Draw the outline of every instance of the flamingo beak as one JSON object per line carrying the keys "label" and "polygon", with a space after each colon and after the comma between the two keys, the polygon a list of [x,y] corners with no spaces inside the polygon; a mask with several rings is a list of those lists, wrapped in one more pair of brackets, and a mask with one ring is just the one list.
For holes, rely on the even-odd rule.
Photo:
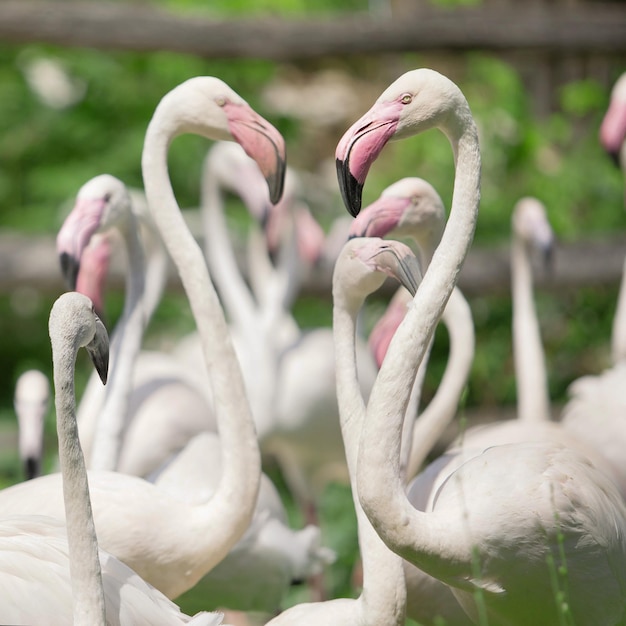
{"label": "flamingo beak", "polygon": [[106,384],[108,376],[109,356],[109,339],[106,327],[96,314],[96,332],[93,339],[86,347],[92,362],[103,384]]}
{"label": "flamingo beak", "polygon": [[383,237],[395,229],[399,224],[403,214],[410,202],[409,198],[390,196],[383,196],[361,211],[352,223],[348,235],[349,239],[357,237]]}
{"label": "flamingo beak", "polygon": [[402,243],[397,241],[390,240],[385,242],[385,245],[381,247],[375,256],[375,262],[378,269],[396,280],[410,292],[411,296],[415,296],[419,285],[422,279],[422,275],[419,263],[417,259],[409,247]]}
{"label": "flamingo beak", "polygon": [[66,252],[61,252],[59,256],[61,271],[65,282],[69,290],[75,290],[77,284],[80,267],[80,261]]}
{"label": "flamingo beak", "polygon": [[398,256],[398,266],[395,275],[401,285],[403,285],[412,296],[416,295],[418,287],[422,278],[419,264],[415,256],[411,255]]}
{"label": "flamingo beak", "polygon": [[80,261],[82,253],[99,226],[106,203],[101,199],[79,200],[66,219],[57,236],[56,244],[63,276],[70,290],[75,290],[80,266]]}
{"label": "flamingo beak", "polygon": [[228,101],[223,107],[227,117],[230,131],[233,137],[243,148],[247,155],[257,163],[267,183],[272,204],[276,204],[282,197],[286,167],[286,151],[284,139],[278,130],[246,104],[236,104]]}
{"label": "flamingo beak", "polygon": [[622,144],[626,139],[626,102],[614,99],[611,103],[602,121],[599,134],[601,145],[614,162],[616,166],[620,167],[620,155]]}
{"label": "flamingo beak", "polygon": [[339,142],[336,151],[336,164],[339,187],[345,205],[349,213],[355,218],[361,210],[363,188],[367,174],[371,165],[376,159],[385,145],[393,136],[397,128],[401,107],[395,102],[377,102],[369,111],[349,128]]}
{"label": "flamingo beak", "polygon": [[543,264],[545,270],[548,274],[552,274],[554,267],[554,259],[555,243],[554,239],[552,239],[544,245],[541,249]]}

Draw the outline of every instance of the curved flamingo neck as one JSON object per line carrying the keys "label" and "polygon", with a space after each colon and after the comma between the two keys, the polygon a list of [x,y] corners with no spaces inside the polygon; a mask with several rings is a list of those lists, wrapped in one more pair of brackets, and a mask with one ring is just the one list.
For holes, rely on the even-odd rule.
{"label": "curved flamingo neck", "polygon": [[550,420],[550,407],[545,360],[533,295],[533,285],[532,270],[527,245],[514,233],[511,249],[511,270],[513,310],[513,352],[517,385],[517,401],[518,419],[525,422],[541,422]]}
{"label": "curved flamingo neck", "polygon": [[201,211],[205,244],[205,255],[214,281],[218,289],[226,311],[229,317],[236,326],[242,329],[247,329],[256,326],[256,306],[252,295],[241,273],[233,248],[226,222],[224,211],[224,202],[219,179],[208,165],[202,183]]}
{"label": "curved flamingo neck", "polygon": [[239,268],[227,226],[224,209],[224,201],[221,181],[208,165],[202,185],[202,216],[205,241],[205,253],[211,275],[217,286],[222,301],[234,328],[242,339],[241,346],[245,346],[246,353],[241,360],[245,367],[253,367],[253,371],[244,371],[247,391],[252,404],[258,438],[262,439],[273,426],[275,377],[276,373],[275,356],[272,347],[273,338],[270,331],[261,325],[263,314]]}
{"label": "curved flamingo neck", "polygon": [[452,124],[445,130],[455,154],[456,171],[452,204],[449,218],[440,243],[403,322],[396,332],[371,393],[360,443],[357,471],[358,494],[364,509],[378,532],[387,545],[438,577],[444,572],[452,570],[464,543],[446,534],[445,522],[432,513],[426,514],[415,509],[406,496],[403,476],[400,466],[400,455],[402,424],[416,370],[424,357],[436,325],[447,303],[473,239],[480,197],[480,157],[477,133],[469,108],[466,104],[466,110],[446,120]]}
{"label": "curved flamingo neck", "polygon": [[356,322],[359,306],[349,307],[338,290],[334,290],[333,328],[335,348],[337,394],[341,426],[358,527],[358,534],[363,570],[363,587],[359,600],[363,606],[363,614],[368,616],[368,623],[380,623],[401,625],[405,622],[406,589],[402,560],[383,543],[364,512],[358,499],[356,479],[358,446],[366,409],[358,380],[355,343]]}
{"label": "curved flamingo neck", "polygon": [[96,535],[90,500],[86,467],[79,440],[75,411],[74,369],[78,349],[76,345],[69,346],[60,344],[60,339],[52,336],[53,369],[60,469],[61,469],[66,520],[71,581],[74,606],[74,625],[106,625],[104,594]]}
{"label": "curved flamingo neck", "polygon": [[440,384],[432,400],[420,415],[413,429],[411,451],[407,465],[406,475],[409,480],[414,477],[430,451],[436,443],[443,430],[452,420],[457,413],[460,397],[465,387],[474,357],[475,339],[471,310],[467,301],[459,289],[455,287],[444,310],[442,319],[448,331],[450,349],[447,366]]}
{"label": "curved flamingo neck", "polygon": [[[193,508],[210,531],[206,533],[206,545],[196,547],[205,556],[219,562],[247,529],[253,516],[260,479],[260,454],[254,426],[239,365],[233,347],[228,327],[201,250],[188,228],[179,209],[172,189],[167,166],[167,154],[170,143],[178,132],[166,129],[173,127],[169,108],[157,108],[147,130],[142,157],[142,167],[145,189],[149,206],[167,249],[178,271],[196,323],[212,387],[219,433],[222,444],[223,472],[213,496],[207,503]],[[195,526],[198,522],[198,518],[188,520]]]}
{"label": "curved flamingo neck", "polygon": [[146,323],[143,302],[145,271],[145,264],[143,252],[134,215],[129,214],[127,222],[120,230],[123,236],[128,256],[128,269],[126,282],[124,307],[121,318],[116,325],[111,342],[111,374],[108,382],[102,407],[98,414],[90,466],[94,470],[116,470],[121,449],[132,388],[134,365],[139,354]]}

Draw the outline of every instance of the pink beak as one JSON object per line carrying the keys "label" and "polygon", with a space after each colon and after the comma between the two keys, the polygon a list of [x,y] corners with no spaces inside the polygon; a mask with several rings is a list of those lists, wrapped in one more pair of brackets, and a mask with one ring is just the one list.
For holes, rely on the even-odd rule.
{"label": "pink beak", "polygon": [[401,102],[378,102],[363,116],[348,129],[339,142],[336,151],[336,163],[339,186],[345,206],[353,217],[357,216],[361,208],[363,186],[371,164],[375,161],[385,145],[393,136],[396,130],[402,108]]}
{"label": "pink beak", "polygon": [[64,277],[70,289],[75,290],[82,252],[88,244],[94,232],[98,229],[106,203],[103,199],[89,199],[87,200],[78,200],[71,212],[67,217],[57,236],[57,252],[60,258],[61,268]]}
{"label": "pink beak", "polygon": [[619,166],[619,156],[622,144],[626,139],[626,102],[619,99],[613,99],[603,119],[600,129],[600,141],[603,147],[606,151],[616,162]]}
{"label": "pink beak", "polygon": [[229,102],[224,105],[224,110],[228,118],[230,131],[234,138],[243,148],[247,155],[257,163],[268,185],[271,203],[275,204],[280,200],[283,191],[286,163],[286,152],[284,140],[278,130],[246,104],[236,104]]}
{"label": "pink beak", "polygon": [[104,304],[104,289],[111,257],[111,244],[107,235],[102,235],[92,237],[89,244],[84,250],[80,257],[80,266],[76,282],[75,290],[88,296],[92,301],[98,315],[103,318]]}
{"label": "pink beak", "polygon": [[409,198],[393,196],[382,196],[363,210],[359,214],[352,223],[349,232],[349,238],[358,237],[383,237],[397,227],[407,207],[410,203]]}

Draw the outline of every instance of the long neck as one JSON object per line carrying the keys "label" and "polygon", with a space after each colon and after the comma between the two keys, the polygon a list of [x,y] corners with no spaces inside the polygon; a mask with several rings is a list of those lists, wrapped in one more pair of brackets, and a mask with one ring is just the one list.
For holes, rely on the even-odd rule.
{"label": "long neck", "polygon": [[217,177],[209,170],[203,178],[202,189],[201,207],[206,259],[226,311],[231,321],[240,329],[249,329],[256,327],[256,308],[254,300],[238,266],[225,218],[222,193]]}
{"label": "long neck", "polygon": [[623,267],[619,291],[618,301],[613,323],[611,343],[612,360],[614,365],[623,361],[626,357],[626,260]]}
{"label": "long neck", "polygon": [[298,289],[298,281],[296,277],[298,270],[298,260],[295,254],[291,254],[291,248],[295,247],[295,233],[281,249],[277,264],[273,264],[268,251],[265,234],[258,228],[253,228],[249,235],[247,248],[250,280],[259,306],[260,326],[264,333],[272,337],[275,346],[279,353],[286,347],[296,341],[300,334],[300,330],[290,310],[292,304]]}
{"label": "long neck", "polygon": [[370,396],[366,418],[361,437],[357,470],[358,493],[364,509],[375,528],[388,546],[413,562],[439,572],[453,569],[458,547],[453,537],[445,537],[445,527],[434,514],[428,514],[415,510],[407,498],[399,465],[402,423],[415,373],[426,351],[434,329],[452,291],[473,238],[480,196],[480,159],[476,128],[471,118],[466,117],[461,132],[451,140],[457,163],[453,199],[449,218],[440,244],[404,320],[394,335]]}
{"label": "long neck", "polygon": [[271,334],[261,332],[261,313],[242,275],[237,262],[225,218],[222,190],[218,178],[209,171],[203,180],[202,193],[202,214],[205,243],[205,253],[211,275],[216,283],[220,296],[233,328],[239,334],[241,362],[248,395],[253,411],[258,437],[262,438],[272,427],[273,409],[276,370],[273,352],[270,348],[273,338]]}
{"label": "long neck", "polygon": [[408,482],[410,474],[411,457],[415,455],[414,433],[416,428],[416,422],[419,412],[423,387],[426,376],[430,354],[434,341],[431,339],[424,356],[417,371],[407,406],[403,427],[400,460],[400,467]]}
{"label": "long neck", "polygon": [[146,260],[144,293],[142,300],[145,319],[145,325],[147,326],[160,302],[166,285],[168,274],[168,266],[169,260],[165,249],[159,237],[152,224],[142,224],[141,234],[146,254]]}
{"label": "long neck", "polygon": [[538,321],[533,298],[532,270],[527,247],[519,237],[514,235],[511,247],[512,295],[513,307],[513,349],[517,387],[517,399],[518,419],[525,422],[541,422],[550,420],[550,407],[545,362]]}
{"label": "long neck", "polygon": [[105,625],[105,605],[97,543],[89,494],[86,468],[79,441],[75,412],[74,367],[76,358],[77,348],[66,345],[59,346],[53,337],[53,360],[56,410],[60,468],[61,468],[70,564],[70,573],[74,606],[74,625]]}
{"label": "long neck", "polygon": [[145,266],[142,246],[140,242],[134,217],[130,215],[128,221],[122,230],[128,256],[128,267],[124,308],[120,319],[115,328],[112,341],[111,372],[103,405],[98,417],[90,467],[96,470],[116,470],[122,443],[132,387],[134,365],[140,351],[145,325],[145,319],[143,302]]}
{"label": "long neck", "polygon": [[350,312],[349,308],[344,306],[339,295],[335,293],[335,303],[333,317],[333,329],[335,344],[336,378],[338,402],[343,439],[357,519],[359,541],[363,570],[363,586],[360,600],[363,604],[363,615],[368,616],[368,624],[404,624],[404,616],[406,600],[406,589],[402,561],[397,555],[390,551],[377,534],[364,512],[357,496],[356,476],[358,445],[366,409],[361,393],[358,381],[355,347],[356,319],[356,310]]}
{"label": "long neck", "polygon": [[474,355],[475,342],[473,321],[469,304],[459,289],[455,288],[452,293],[444,311],[442,319],[449,333],[449,356],[445,372],[434,397],[420,416],[413,431],[413,440],[406,475],[409,480],[416,475],[430,451],[436,443],[443,430],[451,421],[457,412],[461,395],[466,386]]}
{"label": "long neck", "polygon": [[187,227],[176,202],[167,170],[167,151],[173,136],[163,131],[157,110],[147,130],[142,159],[144,184],[150,209],[164,242],[177,269],[186,292],[197,327],[212,388],[219,434],[222,445],[223,472],[213,496],[206,504],[195,507],[200,520],[191,518],[188,522],[196,527],[201,523],[205,525],[204,544],[198,544],[198,551],[206,562],[218,563],[247,529],[253,516],[260,478],[260,454],[254,426],[239,366],[230,337],[229,330],[217,294],[211,281],[201,249]]}

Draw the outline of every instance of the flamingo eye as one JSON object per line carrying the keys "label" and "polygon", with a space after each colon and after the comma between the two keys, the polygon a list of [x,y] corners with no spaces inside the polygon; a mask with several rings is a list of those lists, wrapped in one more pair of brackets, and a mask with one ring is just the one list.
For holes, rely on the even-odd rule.
{"label": "flamingo eye", "polygon": [[103,198],[104,202],[107,203],[111,200],[112,194],[110,193],[106,193]]}
{"label": "flamingo eye", "polygon": [[220,107],[223,107],[226,103],[226,98],[223,96],[218,96],[215,100],[216,104]]}
{"label": "flamingo eye", "polygon": [[401,103],[406,105],[412,102],[412,95],[407,93],[408,94],[404,94],[401,98]]}

